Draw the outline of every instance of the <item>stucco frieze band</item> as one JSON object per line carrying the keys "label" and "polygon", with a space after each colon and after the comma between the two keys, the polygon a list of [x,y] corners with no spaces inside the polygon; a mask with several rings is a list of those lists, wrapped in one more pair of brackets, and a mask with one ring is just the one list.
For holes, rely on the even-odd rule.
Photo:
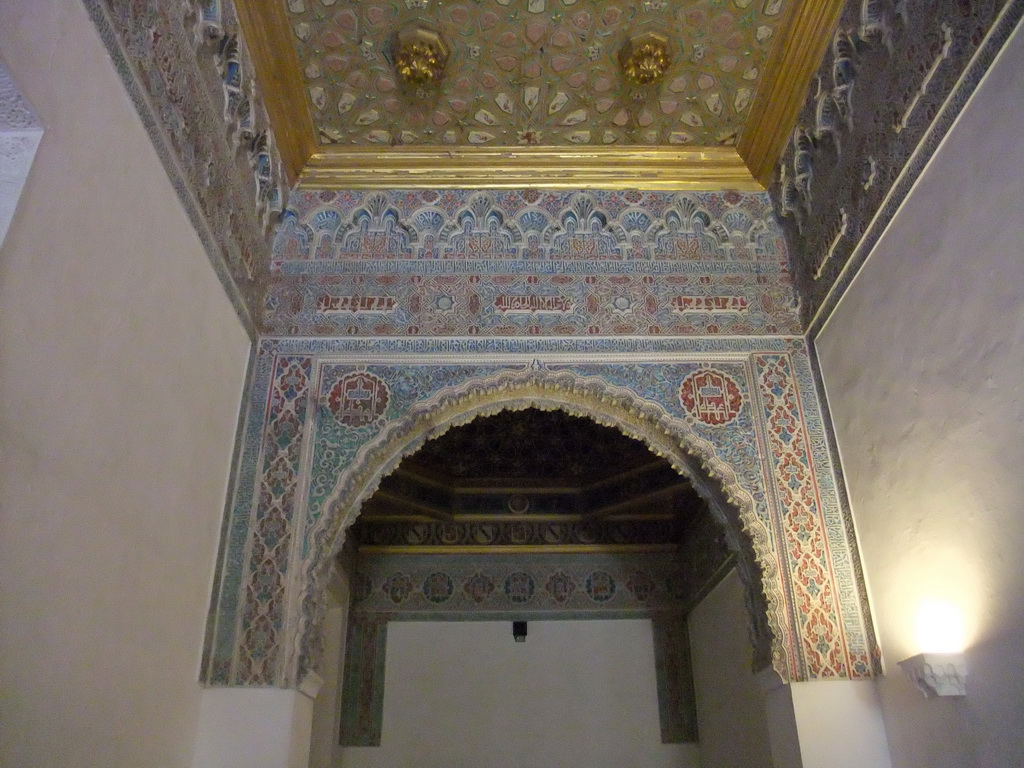
{"label": "stucco frieze band", "polygon": [[650,618],[659,613],[687,613],[730,567],[733,559],[724,544],[715,542],[716,526],[689,548],[696,556],[683,558],[665,554],[587,554],[557,555],[534,554],[440,555],[370,555],[357,558],[353,579],[353,614],[372,614],[390,620],[488,620],[588,618]]}
{"label": "stucco frieze band", "polygon": [[488,191],[416,189],[381,192],[299,190],[293,194],[274,242],[269,289],[263,307],[263,324],[271,333],[287,335],[428,336],[649,336],[799,334],[802,330],[783,239],[767,194],[732,192],[555,191],[521,190]]}

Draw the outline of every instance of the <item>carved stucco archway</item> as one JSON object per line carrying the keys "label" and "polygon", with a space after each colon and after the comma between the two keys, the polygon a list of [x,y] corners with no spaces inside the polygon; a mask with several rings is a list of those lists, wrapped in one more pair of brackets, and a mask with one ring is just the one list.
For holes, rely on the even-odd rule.
{"label": "carved stucco archway", "polygon": [[788,681],[794,668],[790,645],[793,639],[785,598],[774,586],[780,583],[778,559],[765,528],[753,511],[752,501],[731,467],[716,456],[714,448],[680,421],[671,419],[658,404],[647,402],[628,390],[612,386],[596,378],[581,378],[569,373],[551,374],[534,371],[503,373],[446,390],[411,409],[408,415],[392,424],[361,449],[356,460],[345,470],[326,506],[327,512],[309,534],[315,546],[301,568],[308,575],[294,636],[300,639],[294,665],[300,676],[317,667],[323,599],[333,558],[341,549],[348,528],[354,523],[364,502],[376,491],[382,479],[396,469],[403,459],[417,452],[428,440],[439,437],[452,428],[506,410],[561,410],[571,415],[585,417],[643,443],[691,481],[725,531],[730,549],[736,554],[737,567],[745,587],[755,665],[758,669],[771,665]]}
{"label": "carved stucco archway", "polygon": [[466,352],[367,352],[362,342],[265,340],[254,362],[230,513],[226,521],[203,664],[203,680],[209,684],[298,686],[318,666],[318,628],[327,570],[362,502],[375,490],[381,479],[427,440],[476,417],[511,408],[556,408],[614,427],[667,458],[709,502],[726,530],[746,581],[758,665],[772,664],[785,680],[869,677],[877,670],[877,657],[850,520],[841,507],[806,348],[799,340],[730,341],[708,350],[702,342],[687,342],[670,351],[642,350],[593,356],[560,349],[535,357],[548,342],[537,342],[528,354],[489,351],[499,341],[459,342]]}

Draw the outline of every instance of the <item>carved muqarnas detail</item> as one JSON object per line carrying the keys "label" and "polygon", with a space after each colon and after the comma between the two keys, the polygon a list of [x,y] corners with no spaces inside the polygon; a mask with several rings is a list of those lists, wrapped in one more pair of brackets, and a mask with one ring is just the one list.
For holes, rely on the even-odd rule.
{"label": "carved muqarnas detail", "polygon": [[780,162],[780,173],[770,192],[783,219],[805,321],[825,319],[883,232],[992,60],[1022,16],[1022,3],[997,0],[910,2],[906,0],[852,0],[845,4],[834,36],[817,73],[817,86],[801,110],[796,131]]}

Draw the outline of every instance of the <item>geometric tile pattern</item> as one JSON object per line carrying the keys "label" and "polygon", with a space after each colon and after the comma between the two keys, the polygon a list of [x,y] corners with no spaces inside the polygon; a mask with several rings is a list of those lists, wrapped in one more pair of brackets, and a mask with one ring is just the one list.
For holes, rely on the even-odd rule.
{"label": "geometric tile pattern", "polygon": [[[837,487],[804,341],[765,336],[747,339],[580,339],[263,339],[254,365],[234,495],[204,679],[213,684],[294,685],[319,664],[319,620],[324,581],[332,557],[362,503],[403,457],[455,424],[510,408],[560,408],[614,426],[664,455],[709,500],[742,569],[746,551],[755,573],[748,573],[749,601],[760,606],[773,636],[770,660],[786,679],[866,677],[875,672],[877,653]],[[679,396],[682,383],[701,370],[716,374],[709,382],[732,380],[739,392],[738,411],[723,424],[694,417]],[[370,419],[344,424],[327,405],[335,385],[355,372],[376,378],[387,388],[386,407]],[[397,594],[423,589],[424,580],[392,584]],[[266,564],[275,560],[279,579],[269,579]],[[572,580],[585,593],[586,573]]]}
{"label": "geometric tile pattern", "polygon": [[[530,0],[522,3],[494,0],[460,3],[425,2],[340,4],[326,13],[318,2],[298,0],[288,3],[291,38],[305,77],[309,105],[321,142],[349,145],[460,145],[687,144],[710,145],[734,142],[747,114],[769,50],[776,41],[786,2],[775,0],[766,3],[662,0],[630,3],[619,0]],[[406,86],[396,77],[389,49],[394,32],[421,25],[439,32],[451,50],[442,81],[437,86]],[[630,37],[650,31],[669,36],[673,63],[656,85],[634,91],[625,86],[617,54]]]}
{"label": "geometric tile pattern", "polygon": [[817,87],[810,90],[770,192],[783,221],[807,325],[821,312],[815,325],[819,328],[838,301],[1014,27],[1024,15],[1022,0],[908,0],[898,3],[848,2],[817,74]]}
{"label": "geometric tile pattern", "polygon": [[548,192],[528,190],[493,192],[414,190],[369,193],[297,191],[274,240],[270,287],[264,302],[264,326],[275,335],[349,336],[704,335],[799,334],[802,330],[788,267],[788,253],[765,193],[677,193],[626,191]]}

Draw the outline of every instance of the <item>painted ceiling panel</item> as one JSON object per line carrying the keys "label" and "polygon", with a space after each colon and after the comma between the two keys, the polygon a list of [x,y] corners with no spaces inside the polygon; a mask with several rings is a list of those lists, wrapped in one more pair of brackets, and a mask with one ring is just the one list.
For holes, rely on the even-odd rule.
{"label": "painted ceiling panel", "polygon": [[[744,123],[770,49],[784,20],[785,0],[646,0],[640,3],[623,0],[402,0],[367,2],[324,0],[286,0],[292,37],[305,78],[310,109],[321,143],[355,146],[398,145],[568,146],[586,144],[617,145],[734,144]],[[396,34],[416,27],[438,32],[450,53],[439,82],[409,85],[395,74]],[[649,86],[630,86],[620,68],[619,53],[630,39],[653,32],[667,39],[671,61],[663,76]]]}
{"label": "painted ceiling panel", "polygon": [[454,480],[470,480],[485,478],[556,481],[566,485],[585,485],[599,482],[617,474],[635,471],[657,460],[646,445],[589,419],[569,415],[561,411],[545,411],[532,408],[519,411],[504,411],[495,415],[478,418],[467,424],[453,428],[437,439],[429,441],[411,459],[419,469],[433,476]]}

